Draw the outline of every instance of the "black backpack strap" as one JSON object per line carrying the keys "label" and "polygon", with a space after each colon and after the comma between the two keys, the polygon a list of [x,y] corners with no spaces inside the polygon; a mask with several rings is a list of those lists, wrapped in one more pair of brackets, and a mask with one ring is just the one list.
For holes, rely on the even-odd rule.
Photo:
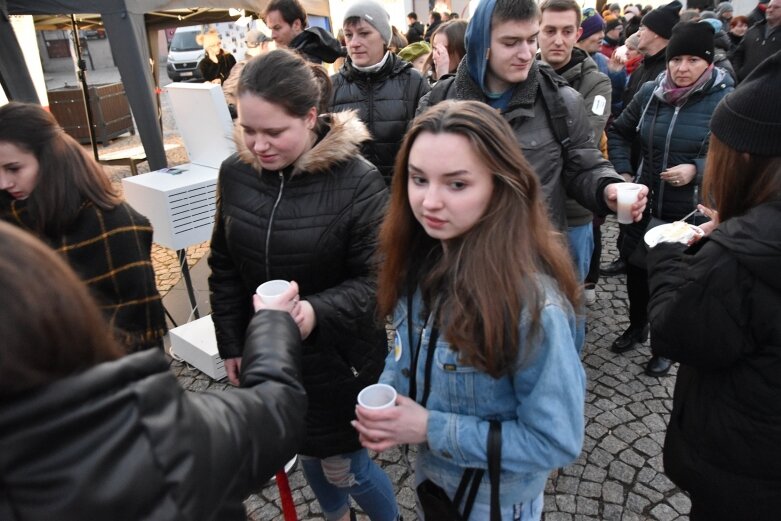
{"label": "black backpack strap", "polygon": [[565,148],[569,145],[570,141],[569,129],[567,123],[568,112],[559,92],[559,82],[553,77],[551,72],[540,66],[539,71],[540,82],[539,86],[543,99],[544,105],[550,121],[555,138],[559,142],[561,146]]}
{"label": "black backpack strap", "polygon": [[501,423],[495,420],[491,420],[487,445],[488,459],[488,470],[491,489],[491,521],[501,521],[500,504],[499,498],[500,486],[501,453],[502,433]]}

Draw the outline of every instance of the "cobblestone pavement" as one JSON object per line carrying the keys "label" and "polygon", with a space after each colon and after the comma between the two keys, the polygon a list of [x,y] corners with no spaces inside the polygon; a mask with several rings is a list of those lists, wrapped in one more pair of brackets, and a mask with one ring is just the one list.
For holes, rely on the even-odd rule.
{"label": "cobblestone pavement", "polygon": [[[553,474],[545,489],[544,521],[633,521],[656,520],[662,521],[687,520],[690,504],[688,497],[671,483],[662,471],[662,449],[677,367],[673,368],[670,376],[659,379],[645,376],[642,369],[650,354],[647,344],[639,350],[619,355],[610,352],[609,346],[628,324],[624,276],[602,278],[597,288],[597,301],[589,308],[589,329],[583,360],[587,375],[586,432],[583,452],[573,464]],[[392,450],[375,457],[392,479],[405,520],[414,520],[414,497],[411,474],[399,450]],[[254,521],[281,520],[279,492],[271,483],[246,501],[248,518]],[[296,469],[289,477],[299,520],[323,519],[319,507],[300,470]],[[219,389],[228,387],[174,361],[172,368],[183,385],[190,390]],[[603,264],[614,258],[617,226],[611,218],[603,228]]]}

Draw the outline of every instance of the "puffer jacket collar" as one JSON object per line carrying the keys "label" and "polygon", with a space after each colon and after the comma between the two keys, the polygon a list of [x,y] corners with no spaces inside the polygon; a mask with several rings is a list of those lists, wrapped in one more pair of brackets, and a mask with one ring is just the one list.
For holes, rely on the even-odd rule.
{"label": "puffer jacket collar", "polygon": [[[335,164],[352,158],[360,153],[361,143],[370,139],[370,135],[365,125],[357,116],[357,111],[352,110],[330,114],[325,114],[320,116],[325,128],[312,148],[300,156],[292,165],[292,175],[307,173],[314,174],[332,171]],[[262,172],[262,168],[256,156],[248,149],[242,137],[240,126],[235,126],[234,131],[234,139],[236,143],[239,157],[241,161],[251,166],[257,171]]]}
{"label": "puffer jacket collar", "polygon": [[398,58],[395,54],[391,53],[383,67],[377,71],[372,73],[361,72],[353,66],[351,59],[348,57],[340,70],[340,74],[344,76],[348,81],[364,83],[373,82],[380,82],[386,79],[397,75],[407,69],[412,67],[412,64]]}

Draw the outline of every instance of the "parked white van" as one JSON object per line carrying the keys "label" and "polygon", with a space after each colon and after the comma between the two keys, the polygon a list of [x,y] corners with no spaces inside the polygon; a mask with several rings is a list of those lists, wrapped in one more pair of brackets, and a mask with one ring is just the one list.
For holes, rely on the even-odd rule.
{"label": "parked white van", "polygon": [[202,76],[198,68],[198,64],[204,55],[204,50],[202,46],[196,42],[196,38],[202,31],[202,26],[194,26],[180,27],[176,29],[170,44],[167,61],[167,74],[172,81],[193,80],[191,79],[202,80]]}

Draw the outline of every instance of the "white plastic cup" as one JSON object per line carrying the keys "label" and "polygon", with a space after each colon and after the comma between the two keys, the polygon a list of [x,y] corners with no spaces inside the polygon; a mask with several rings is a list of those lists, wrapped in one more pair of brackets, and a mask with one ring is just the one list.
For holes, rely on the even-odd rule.
{"label": "white plastic cup", "polygon": [[358,404],[367,409],[377,410],[389,408],[395,406],[397,396],[397,392],[391,385],[377,383],[366,387],[359,393],[357,398]]}
{"label": "white plastic cup", "polygon": [[265,282],[257,287],[256,292],[265,304],[273,304],[279,302],[280,296],[288,290],[290,286],[290,282],[285,280],[278,279]]}
{"label": "white plastic cup", "polygon": [[615,185],[617,189],[617,219],[620,224],[631,224],[633,221],[631,208],[634,203],[637,202],[638,194],[643,185],[632,183],[616,183]]}

